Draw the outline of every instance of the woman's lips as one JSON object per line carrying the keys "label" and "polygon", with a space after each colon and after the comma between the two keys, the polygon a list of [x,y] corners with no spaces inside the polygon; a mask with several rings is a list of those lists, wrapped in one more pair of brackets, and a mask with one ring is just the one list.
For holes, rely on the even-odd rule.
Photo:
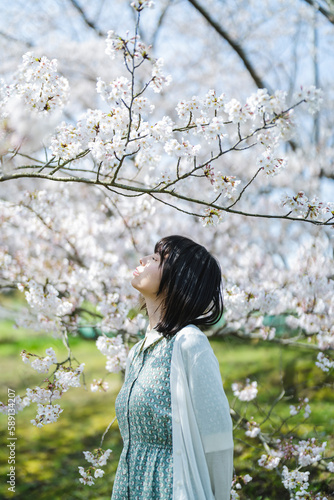
{"label": "woman's lips", "polygon": [[139,266],[134,270],[133,274],[134,276],[138,276],[144,269],[144,267],[143,266]]}

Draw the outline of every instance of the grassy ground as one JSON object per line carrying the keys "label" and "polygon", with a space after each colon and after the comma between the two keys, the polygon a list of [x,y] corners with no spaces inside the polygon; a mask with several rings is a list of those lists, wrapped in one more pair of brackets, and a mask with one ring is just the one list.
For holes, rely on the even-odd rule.
{"label": "grassy ground", "polygon": [[[107,435],[104,446],[113,450],[112,460],[107,464],[105,477],[91,487],[81,485],[78,480],[78,466],[86,466],[82,451],[97,448],[103,432],[114,416],[114,401],[122,382],[120,375],[114,374],[107,377],[111,389],[106,393],[93,393],[83,387],[71,389],[62,399],[61,406],[65,409],[57,423],[39,429],[28,423],[35,415],[35,405],[18,414],[16,421],[16,494],[8,492],[5,478],[8,471],[8,449],[4,445],[0,452],[0,498],[48,500],[67,499],[82,499],[106,500],[110,498],[116,468],[122,445],[116,422]],[[259,383],[258,406],[251,404],[247,410],[247,417],[253,416],[258,422],[263,419],[261,405],[268,407],[281,391],[281,379],[289,397],[273,411],[267,430],[273,426],[280,416],[289,416],[289,404],[296,404],[298,397],[305,397],[307,393],[311,400],[312,415],[298,429],[305,435],[322,437],[331,434],[334,427],[333,403],[334,397],[330,387],[325,387],[317,392],[316,387],[324,378],[324,374],[314,366],[315,353],[260,343],[246,344],[234,339],[228,340],[212,340],[212,346],[219,360],[227,396],[232,404],[231,382],[242,381],[247,377]],[[60,341],[26,330],[13,330],[10,322],[1,321],[0,325],[1,401],[6,401],[8,387],[23,395],[26,388],[41,384],[42,377],[22,362],[20,356],[21,349],[43,355],[47,347],[54,347],[59,359],[66,358],[66,352]],[[78,361],[86,363],[85,373],[88,388],[93,378],[103,377],[105,373],[105,358],[96,348],[94,342],[74,338],[71,343]],[[289,499],[287,492],[279,486],[279,481],[272,483],[269,473],[263,473],[255,485],[251,483],[244,497],[253,500]],[[238,437],[235,443],[235,464],[237,471],[252,474],[255,458],[261,457],[261,449],[254,451],[254,442],[249,439],[246,445],[244,438]],[[2,442],[6,443],[7,431],[7,417],[0,416]],[[325,473],[321,479],[329,485],[329,475]],[[334,441],[329,444],[334,450]],[[243,411],[244,407],[235,406]]]}

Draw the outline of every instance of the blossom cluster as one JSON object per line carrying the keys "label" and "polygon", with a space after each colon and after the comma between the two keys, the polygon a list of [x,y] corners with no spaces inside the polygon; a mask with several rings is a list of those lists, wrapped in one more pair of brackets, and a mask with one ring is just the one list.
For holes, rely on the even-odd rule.
{"label": "blossom cluster", "polygon": [[248,474],[244,474],[246,475],[234,475],[231,486],[231,500],[236,500],[240,499],[240,496],[238,492],[242,489],[242,487],[246,485],[250,482],[251,482],[253,478]]}
{"label": "blossom cluster", "polygon": [[59,112],[67,103],[69,95],[69,84],[66,78],[58,74],[56,60],[50,60],[46,57],[36,57],[33,53],[29,52],[23,56],[23,61],[10,84],[0,79],[0,149],[1,155],[5,155],[13,148],[21,148],[23,144],[28,144],[31,151],[40,149],[42,141],[47,140],[48,133],[53,133]]}
{"label": "blossom cluster", "polygon": [[107,371],[115,373],[125,369],[128,352],[128,348],[124,345],[121,334],[111,338],[102,335],[97,339],[96,344],[97,348],[107,357],[106,368]]}
{"label": "blossom cluster", "polygon": [[308,104],[309,112],[313,114],[317,112],[321,107],[323,103],[323,91],[317,88],[313,85],[307,87],[301,87],[294,95],[294,100],[303,100]]}
{"label": "blossom cluster", "polygon": [[235,176],[229,176],[223,175],[219,170],[217,174],[212,176],[211,181],[213,185],[215,192],[221,193],[225,198],[232,199],[235,195],[237,188],[241,181],[236,179]]}
{"label": "blossom cluster", "polygon": [[281,460],[281,456],[276,452],[272,450],[271,454],[262,454],[260,459],[258,460],[258,464],[262,467],[266,468],[264,469],[272,470],[277,468]]}
{"label": "blossom cluster", "polygon": [[152,8],[154,5],[154,1],[152,0],[136,0],[132,2],[131,3],[131,7],[132,7],[139,12],[145,8]]}
{"label": "blossom cluster", "polygon": [[308,418],[309,417],[311,413],[311,409],[309,404],[309,400],[308,398],[304,398],[300,403],[298,406],[292,405],[290,405],[290,415],[293,416],[294,416],[300,413],[303,408],[304,411],[304,418]]}
{"label": "blossom cluster", "polygon": [[232,385],[232,389],[234,396],[235,396],[241,401],[247,402],[251,401],[257,397],[258,390],[256,381],[250,382],[250,380],[246,378],[246,383],[243,387],[243,385],[239,383],[233,383]]}
{"label": "blossom cluster", "polygon": [[48,384],[46,389],[37,386],[35,389],[27,389],[26,393],[31,402],[37,402],[38,411],[36,417],[30,422],[38,427],[55,422],[56,422],[60,414],[63,411],[58,404],[53,404],[53,400],[60,399],[63,393],[67,392],[70,387],[80,387],[80,382],[79,378],[82,373],[84,368],[84,364],[80,364],[76,369],[69,367],[60,366],[54,375],[54,383],[47,380]]}
{"label": "blossom cluster", "polygon": [[310,471],[302,472],[299,469],[289,470],[287,466],[283,466],[282,475],[282,482],[284,486],[290,493],[290,500],[306,500],[310,499],[315,500],[329,500],[324,495],[323,497],[321,493],[313,494],[308,491],[310,485],[309,480]]}
{"label": "blossom cluster", "polygon": [[334,217],[334,203],[330,202],[326,203],[319,201],[317,197],[315,197],[311,200],[306,196],[304,192],[300,191],[300,192],[293,196],[285,195],[281,202],[282,206],[286,206],[289,210],[289,214],[290,213],[297,217],[304,218],[308,218],[312,220],[323,220],[321,221],[329,220]]}
{"label": "blossom cluster", "polygon": [[220,223],[221,223],[224,217],[224,212],[221,210],[209,207],[207,207],[204,212],[204,216],[202,218],[203,226],[216,226]]}
{"label": "blossom cluster", "polygon": [[78,467],[81,476],[79,480],[82,483],[89,486],[94,485],[95,483],[94,479],[104,476],[104,471],[100,468],[107,464],[106,463],[112,451],[111,449],[104,450],[101,448],[94,450],[93,453],[89,451],[84,451],[83,453],[87,461],[93,465],[86,469],[83,467]]}
{"label": "blossom cluster", "polygon": [[94,379],[90,386],[92,392],[102,391],[105,392],[109,389],[109,384],[101,379],[95,380],[97,379]]}
{"label": "blossom cluster", "polygon": [[252,419],[250,421],[246,422],[247,429],[245,433],[248,437],[254,438],[260,434],[261,430],[258,424],[254,421],[253,416]]}
{"label": "blossom cluster", "polygon": [[[11,404],[10,409],[12,411],[14,410],[16,414],[23,410],[26,407],[30,405],[31,401],[30,397],[26,397],[22,398],[18,395],[14,397],[14,402]],[[7,415],[8,413],[9,407],[2,402],[0,402],[0,413]]]}
{"label": "blossom cluster", "polygon": [[32,110],[36,110],[40,112],[49,112],[60,109],[66,104],[69,96],[69,84],[66,78],[58,75],[57,68],[57,59],[50,60],[46,57],[36,57],[33,53],[29,52],[23,55],[23,61],[21,65],[18,69],[18,74],[17,81],[15,88],[17,95],[22,98],[26,106]]}
{"label": "blossom cluster", "polygon": [[[299,468],[305,468],[321,460],[327,444],[326,442],[318,444],[314,438],[293,443],[292,438],[288,440],[277,440],[277,449],[270,450],[267,454],[263,454],[257,463],[265,469],[272,470],[278,468],[281,463],[283,463],[282,472],[282,482],[286,489],[290,490],[291,498],[301,499],[302,498],[313,498],[308,491],[309,484],[308,479],[310,471],[301,472]],[[289,470],[287,466],[284,462],[289,464],[295,461],[296,458],[298,466],[295,470]]]}
{"label": "blossom cluster", "polygon": [[[47,373],[52,365],[56,364],[56,369],[54,373],[53,381],[45,379],[46,387],[26,388],[26,395],[23,399],[19,396],[15,396],[15,412],[17,413],[32,403],[37,403],[37,413],[35,418],[31,420],[32,424],[38,427],[56,422],[60,414],[64,410],[57,404],[53,404],[55,400],[60,399],[63,393],[67,392],[70,387],[80,387],[80,377],[84,369],[84,362],[75,368],[58,363],[55,352],[51,347],[46,350],[47,356],[43,357],[30,353],[25,350],[22,351],[21,355],[23,362],[28,364],[39,373]],[[8,413],[8,407],[0,402],[0,412],[4,413]]]}
{"label": "blossom cluster", "polygon": [[72,304],[64,298],[60,299],[58,290],[53,285],[49,283],[43,286],[37,283],[33,280],[29,280],[26,284],[19,283],[18,287],[20,291],[25,291],[25,296],[30,307],[43,314],[47,314],[49,316],[63,316],[69,314],[73,308]]}
{"label": "blossom cluster", "polygon": [[[22,361],[27,364],[31,363],[30,364],[33,369],[40,373],[48,373],[49,369],[52,364],[57,363],[57,360],[55,352],[52,347],[45,350],[47,355],[48,356],[42,357],[29,353],[25,349],[21,353]],[[33,357],[37,359],[32,360]]]}
{"label": "blossom cluster", "polygon": [[67,391],[69,387],[81,387],[80,381],[80,377],[84,369],[85,364],[81,363],[76,369],[69,367],[60,366],[58,370],[55,373],[55,387],[61,387],[63,392]]}
{"label": "blossom cluster", "polygon": [[282,477],[282,482],[286,489],[291,490],[297,490],[298,488],[299,497],[305,494],[309,486],[309,471],[303,472],[299,471],[298,469],[290,471],[286,466],[283,466]]}
{"label": "blossom cluster", "polygon": [[322,442],[321,445],[317,445],[316,438],[311,438],[307,440],[301,440],[296,446],[296,453],[298,457],[298,462],[301,467],[305,467],[319,461],[320,460],[325,449],[327,445],[327,442]]}
{"label": "blossom cluster", "polygon": [[37,414],[35,418],[31,420],[31,423],[37,427],[42,427],[44,425],[56,422],[58,418],[63,411],[63,409],[57,404],[53,405],[43,404],[37,404],[38,409]]}
{"label": "blossom cluster", "polygon": [[330,359],[330,358],[326,356],[321,352],[319,352],[317,357],[316,366],[318,366],[322,371],[327,372],[333,368],[334,368],[334,361]]}
{"label": "blossom cluster", "polygon": [[272,148],[267,148],[265,152],[257,159],[257,167],[263,169],[266,174],[274,176],[278,174],[280,169],[286,168],[286,160],[282,158],[277,158],[275,152],[270,149]]}

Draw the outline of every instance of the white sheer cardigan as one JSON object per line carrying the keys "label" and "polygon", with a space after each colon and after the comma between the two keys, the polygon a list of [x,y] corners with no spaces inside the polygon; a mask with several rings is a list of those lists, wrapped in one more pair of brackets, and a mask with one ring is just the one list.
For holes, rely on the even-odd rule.
{"label": "white sheer cardigan", "polygon": [[[173,500],[229,500],[233,470],[233,447],[232,424],[228,403],[223,387],[217,359],[206,336],[195,325],[189,325],[178,332],[174,344],[171,362],[171,372],[170,376],[171,388],[172,421],[173,463]],[[161,336],[158,332],[152,330],[147,332],[144,348],[146,348]],[[127,368],[131,362],[132,356],[130,351]]]}

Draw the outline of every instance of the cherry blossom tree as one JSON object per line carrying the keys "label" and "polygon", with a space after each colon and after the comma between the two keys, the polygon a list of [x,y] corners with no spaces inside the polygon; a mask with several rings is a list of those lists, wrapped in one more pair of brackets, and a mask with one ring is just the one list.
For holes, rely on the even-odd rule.
{"label": "cherry blossom tree", "polygon": [[[40,428],[61,418],[62,408],[57,402],[70,388],[79,386],[84,364],[75,362],[70,340],[84,326],[93,326],[98,333],[96,346],[106,357],[106,372],[124,371],[129,341],[145,329],[146,321],[136,306],[137,299],[129,284],[131,266],[136,262],[138,250],[151,246],[160,235],[175,232],[177,213],[177,230],[202,242],[219,257],[223,268],[225,304],[224,321],[210,334],[263,340],[313,350],[315,365],[326,374],[333,371],[334,363],[331,353],[334,347],[333,310],[334,280],[332,236],[334,203],[323,196],[318,157],[313,154],[306,158],[295,141],[303,141],[302,128],[313,124],[313,117],[323,106],[323,92],[312,85],[298,89],[292,96],[288,91],[259,88],[245,96],[229,96],[208,88],[201,95],[175,100],[171,78],[164,72],[162,58],[154,56],[154,48],[144,43],[140,25],[143,10],[152,6],[150,1],[139,0],[131,4],[136,16],[134,32],[123,35],[109,30],[105,43],[106,53],[120,74],[109,81],[101,77],[96,82],[98,108],[87,109],[75,116],[75,106],[68,108],[70,83],[58,70],[58,61],[30,51],[24,55],[16,73],[1,82],[1,106],[0,149],[2,159],[0,181],[6,187],[1,200],[2,247],[0,253],[2,288],[17,288],[25,294],[28,308],[20,323],[60,337],[68,349],[68,357],[60,362],[50,347],[45,354],[22,351],[22,360],[38,372],[47,376],[41,387],[27,388],[25,395],[15,397],[15,411],[22,411],[27,405],[36,404],[36,416],[31,423]],[[305,398],[290,407],[290,416],[273,431],[265,424],[286,395],[284,389],[268,406],[263,422],[257,422],[241,408],[256,399],[259,389],[257,380],[234,381],[232,388],[235,400],[231,410],[237,436],[256,442],[264,449],[259,456],[253,454],[259,470],[276,471],[292,498],[326,498],[321,494],[312,494],[308,477],[315,469],[333,471],[332,451],[326,451],[326,441],[291,436],[295,418],[310,418],[312,402]],[[81,482],[90,485],[103,474],[103,467],[111,452],[102,449],[102,445],[96,453],[84,452],[90,468],[80,468]],[[234,478],[231,498],[239,498],[239,490],[253,479],[248,473]],[[278,336],[275,327],[265,322],[268,317],[283,318],[289,336]],[[92,381],[91,391],[108,389],[106,380]],[[327,172],[328,158],[319,160]],[[2,403],[1,410],[5,414],[9,409]]]}

